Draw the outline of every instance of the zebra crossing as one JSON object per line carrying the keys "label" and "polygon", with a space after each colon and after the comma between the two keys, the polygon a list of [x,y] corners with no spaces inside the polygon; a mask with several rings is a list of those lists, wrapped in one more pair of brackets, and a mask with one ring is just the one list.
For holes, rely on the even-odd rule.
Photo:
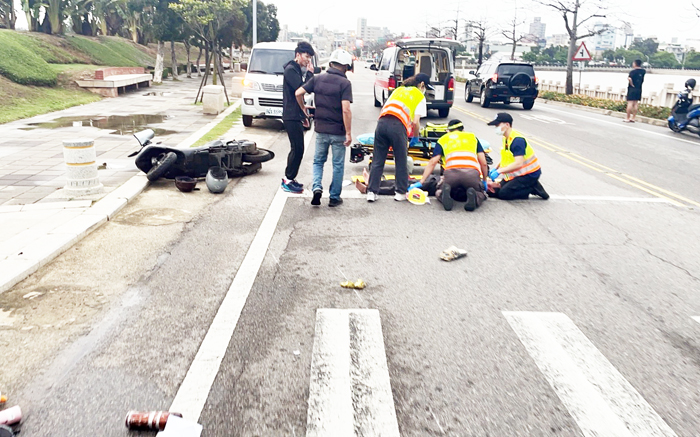
{"label": "zebra crossing", "polygon": [[[677,435],[640,394],[594,345],[566,314],[554,312],[525,312],[503,311],[502,315],[585,436],[642,437],[671,437]],[[392,395],[379,314],[377,310],[318,309],[311,369],[307,422],[307,437],[321,437],[367,435],[400,436]],[[700,323],[700,316],[693,316],[693,320]]]}

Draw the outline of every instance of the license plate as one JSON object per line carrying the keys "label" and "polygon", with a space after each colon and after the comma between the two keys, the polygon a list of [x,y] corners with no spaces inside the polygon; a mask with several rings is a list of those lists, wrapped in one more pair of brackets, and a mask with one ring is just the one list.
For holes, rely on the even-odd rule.
{"label": "license plate", "polygon": [[281,117],[283,114],[283,108],[266,108],[265,113],[265,115],[270,116],[276,116]]}
{"label": "license plate", "polygon": [[518,97],[511,97],[510,100],[511,103],[520,103],[520,98]]}

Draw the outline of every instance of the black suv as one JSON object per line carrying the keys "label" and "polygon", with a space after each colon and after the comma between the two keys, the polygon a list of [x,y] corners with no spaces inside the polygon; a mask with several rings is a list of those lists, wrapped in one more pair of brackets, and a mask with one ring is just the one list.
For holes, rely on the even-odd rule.
{"label": "black suv", "polygon": [[465,90],[465,102],[471,102],[475,96],[480,98],[481,106],[487,108],[492,102],[515,103],[522,103],[524,109],[528,110],[532,108],[538,95],[537,79],[532,65],[527,63],[503,62],[484,62],[476,72],[469,72],[476,77],[467,82]]}

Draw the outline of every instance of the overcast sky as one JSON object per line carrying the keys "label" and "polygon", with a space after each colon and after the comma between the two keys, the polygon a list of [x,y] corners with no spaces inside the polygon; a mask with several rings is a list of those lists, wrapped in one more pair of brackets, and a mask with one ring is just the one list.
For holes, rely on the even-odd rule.
{"label": "overcast sky", "polygon": [[[518,21],[526,21],[521,30],[527,31],[533,17],[540,16],[546,24],[546,34],[565,33],[563,19],[553,11],[530,0],[502,0],[494,2],[469,0],[390,1],[386,0],[347,0],[343,1],[327,0],[271,0],[278,8],[278,19],[282,25],[287,24],[291,31],[313,30],[319,23],[332,30],[345,31],[356,28],[357,18],[365,17],[369,26],[387,27],[394,33],[408,33],[425,32],[426,24],[447,26],[447,20],[455,17],[459,8],[459,19],[485,19],[495,28],[506,27],[516,10]],[[671,38],[676,37],[682,42],[686,39],[700,39],[700,20],[697,16],[690,0],[607,0],[607,15],[611,24],[618,26],[624,21],[630,22],[635,35],[656,36],[662,41],[671,42]],[[596,0],[587,0],[591,3]]]}

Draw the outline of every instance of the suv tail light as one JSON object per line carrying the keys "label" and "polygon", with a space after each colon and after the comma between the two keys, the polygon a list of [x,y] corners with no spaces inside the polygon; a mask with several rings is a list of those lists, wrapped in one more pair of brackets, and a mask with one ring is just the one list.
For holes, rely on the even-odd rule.
{"label": "suv tail light", "polygon": [[534,76],[534,83],[536,86],[539,82],[539,80],[537,76]]}
{"label": "suv tail light", "polygon": [[498,81],[498,74],[496,73],[492,76],[491,80],[493,83],[497,83]]}
{"label": "suv tail light", "polygon": [[455,82],[454,78],[450,78],[450,79],[448,83],[448,91],[454,91],[454,88]]}
{"label": "suv tail light", "polygon": [[388,82],[388,87],[389,91],[393,91],[396,87],[396,79],[393,77],[389,77]]}

